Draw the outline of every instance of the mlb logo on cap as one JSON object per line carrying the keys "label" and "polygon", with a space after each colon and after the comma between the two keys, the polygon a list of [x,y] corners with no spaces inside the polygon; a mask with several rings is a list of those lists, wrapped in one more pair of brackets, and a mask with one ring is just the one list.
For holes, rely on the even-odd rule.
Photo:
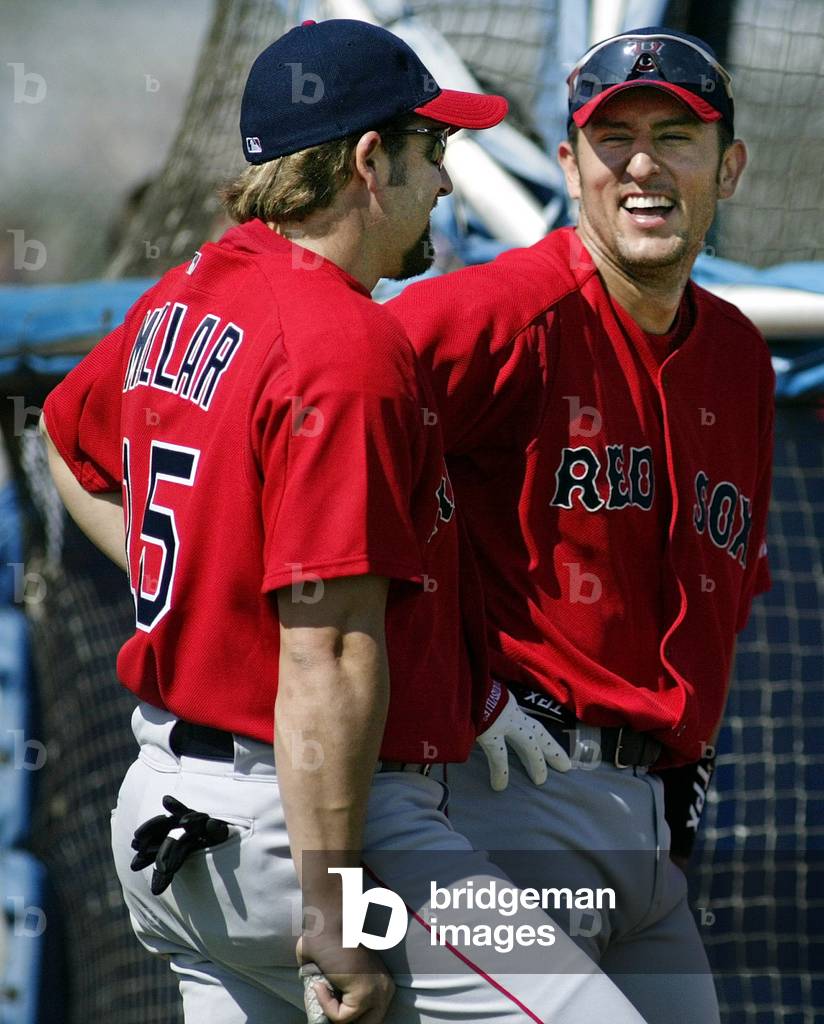
{"label": "mlb logo on cap", "polygon": [[245,137],[247,152],[256,154],[263,152],[259,137]]}

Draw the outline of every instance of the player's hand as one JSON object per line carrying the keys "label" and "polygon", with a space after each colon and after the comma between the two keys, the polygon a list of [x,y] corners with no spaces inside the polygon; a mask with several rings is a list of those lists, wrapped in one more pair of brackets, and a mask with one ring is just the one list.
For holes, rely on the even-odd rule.
{"label": "player's hand", "polygon": [[383,1024],[395,991],[394,982],[380,959],[372,952],[362,947],[347,949],[324,938],[312,940],[298,939],[297,953],[299,964],[308,960],[315,962],[334,989],[332,993],[322,981],[315,982],[314,986],[318,1001],[330,1024],[348,1024],[356,1021],[360,1024]]}
{"label": "player's hand", "polygon": [[547,779],[548,765],[557,771],[566,772],[572,767],[569,757],[560,745],[541,724],[524,713],[512,694],[508,693],[507,702],[503,710],[489,728],[477,737],[477,741],[486,755],[489,766],[491,788],[496,791],[504,790],[509,782],[508,746],[514,750],[531,780],[535,785],[542,785]]}

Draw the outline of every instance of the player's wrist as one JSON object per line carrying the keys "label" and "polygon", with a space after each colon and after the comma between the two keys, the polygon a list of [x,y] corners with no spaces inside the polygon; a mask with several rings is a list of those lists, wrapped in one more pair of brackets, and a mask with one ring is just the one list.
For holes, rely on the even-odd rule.
{"label": "player's wrist", "polygon": [[477,732],[480,735],[491,727],[500,716],[509,701],[510,693],[507,687],[490,676],[487,692],[478,721]]}
{"label": "player's wrist", "polygon": [[342,893],[339,885],[324,883],[320,885],[303,885],[302,892],[303,916],[303,927],[307,933],[328,938],[332,942],[339,940],[343,929]]}
{"label": "player's wrist", "polygon": [[385,973],[385,968],[381,961],[364,946],[348,947],[343,945],[342,936],[339,932],[335,934],[324,931],[323,935],[303,934],[298,947],[298,958],[301,963],[311,962],[317,964],[328,976],[339,976],[351,973]]}

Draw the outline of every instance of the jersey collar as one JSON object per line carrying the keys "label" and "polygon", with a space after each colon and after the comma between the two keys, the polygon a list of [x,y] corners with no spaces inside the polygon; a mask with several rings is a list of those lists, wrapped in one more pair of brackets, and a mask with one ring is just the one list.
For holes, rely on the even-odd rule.
{"label": "jersey collar", "polygon": [[332,261],[305,248],[276,233],[259,219],[254,219],[229,229],[222,237],[219,244],[241,251],[280,256],[289,255],[289,266],[293,271],[308,270],[316,271],[320,269],[332,274],[352,289],[370,298],[371,294],[364,285]]}

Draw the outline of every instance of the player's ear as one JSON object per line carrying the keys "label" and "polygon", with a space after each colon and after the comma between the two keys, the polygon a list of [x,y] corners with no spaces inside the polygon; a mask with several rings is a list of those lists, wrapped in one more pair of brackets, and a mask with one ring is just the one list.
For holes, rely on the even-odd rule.
{"label": "player's ear", "polygon": [[368,131],[358,141],[354,153],[354,174],[364,182],[370,192],[376,192],[381,184],[380,163],[387,160],[386,154],[382,147],[380,135],[375,131]]}
{"label": "player's ear", "polygon": [[571,140],[564,140],[559,144],[557,156],[565,177],[569,198],[573,200],[580,199],[580,176],[576,153]]}
{"label": "player's ear", "polygon": [[726,150],[721,158],[718,175],[718,195],[720,199],[729,199],[734,193],[747,163],[748,153],[745,144],[740,140],[735,140]]}

